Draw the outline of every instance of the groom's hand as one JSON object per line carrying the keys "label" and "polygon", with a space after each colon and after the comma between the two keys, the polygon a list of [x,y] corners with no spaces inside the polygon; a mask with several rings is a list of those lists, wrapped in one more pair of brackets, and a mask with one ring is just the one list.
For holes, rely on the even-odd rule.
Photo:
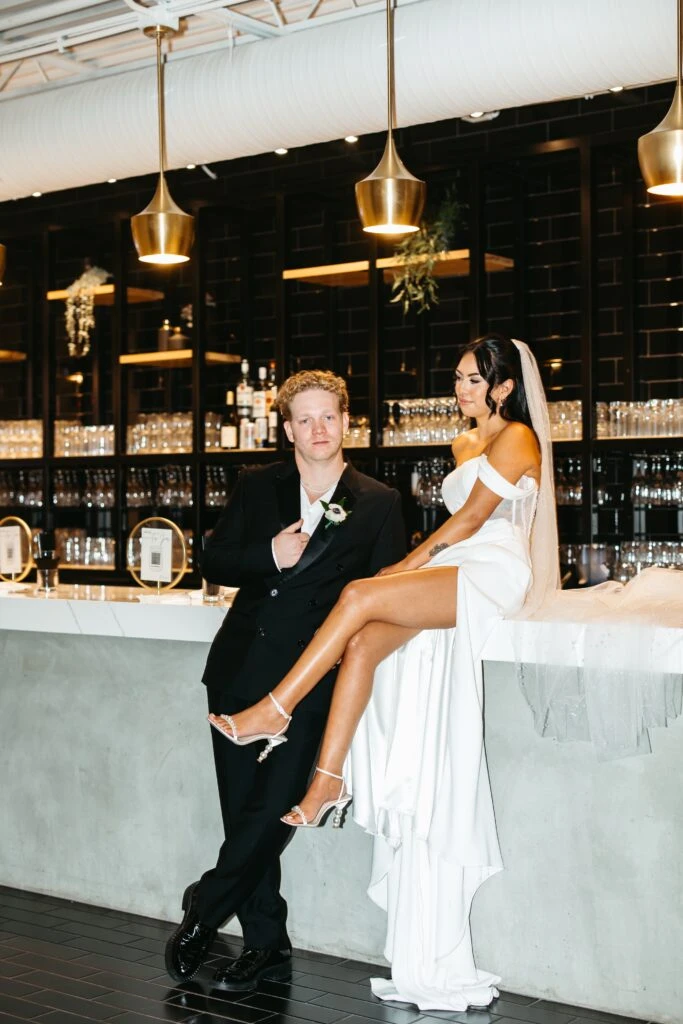
{"label": "groom's hand", "polygon": [[281,568],[290,568],[297,564],[310,538],[308,534],[299,532],[304,520],[300,519],[276,535],[273,541],[277,562]]}

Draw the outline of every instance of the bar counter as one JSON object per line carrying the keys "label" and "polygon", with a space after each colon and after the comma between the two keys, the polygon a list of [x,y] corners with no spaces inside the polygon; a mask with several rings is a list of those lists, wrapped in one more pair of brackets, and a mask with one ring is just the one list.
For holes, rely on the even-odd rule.
{"label": "bar counter", "polygon": [[[208,646],[228,607],[200,605],[195,594],[176,593],[157,599],[132,588],[62,587],[49,597],[0,589],[0,761],[2,768],[0,794],[0,884],[171,920],[179,920],[181,890],[212,862],[222,839],[201,676]],[[683,846],[683,721],[651,731],[653,754],[600,763],[589,743],[559,743],[539,737],[513,669],[516,623],[501,623],[484,652],[486,686],[486,741],[498,827],[506,869],[481,888],[473,907],[472,926],[478,964],[501,975],[505,989],[653,1021],[679,1021],[683,998],[678,952],[683,946],[683,888],[680,882],[680,851]],[[290,934],[296,946],[381,962],[384,916],[364,895],[370,871],[371,839],[349,820],[341,832],[327,828],[298,834],[284,856],[284,892],[290,903]],[[576,656],[579,625],[552,622],[559,652],[568,663]],[[528,623],[523,648],[532,650]],[[667,670],[678,670],[677,654]]]}

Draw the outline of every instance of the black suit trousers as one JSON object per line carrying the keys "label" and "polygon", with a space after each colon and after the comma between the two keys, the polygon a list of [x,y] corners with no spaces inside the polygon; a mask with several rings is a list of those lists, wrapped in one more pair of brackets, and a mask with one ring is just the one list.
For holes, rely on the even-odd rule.
{"label": "black suit trousers", "polygon": [[[287,742],[275,748],[263,763],[256,760],[266,741],[238,747],[211,728],[220,802],[225,834],[216,865],[202,876],[196,894],[198,915],[206,926],[219,927],[235,914],[239,919],[246,948],[290,949],[286,928],[287,905],[280,893],[280,856],[294,831],[278,819],[305,795],[327,718],[319,709],[309,709],[305,700],[298,707],[287,731]],[[208,689],[209,709],[215,713],[225,713],[225,700]],[[230,701],[230,711],[237,713],[253,702],[236,697]]]}

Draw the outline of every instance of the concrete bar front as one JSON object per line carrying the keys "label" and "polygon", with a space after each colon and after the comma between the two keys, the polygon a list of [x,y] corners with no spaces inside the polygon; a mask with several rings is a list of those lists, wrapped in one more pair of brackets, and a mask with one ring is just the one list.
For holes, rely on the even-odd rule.
{"label": "concrete bar front", "polygon": [[[177,921],[181,890],[213,862],[222,838],[201,675],[209,643],[226,609],[193,605],[190,598],[175,594],[168,602],[139,604],[136,591],[64,588],[54,599],[33,598],[30,591],[0,596],[0,884]],[[683,946],[683,893],[680,852],[683,845],[683,721],[652,732],[652,755],[600,763],[587,743],[560,744],[539,737],[509,661],[486,662],[486,738],[497,819],[506,870],[484,885],[475,901],[471,923],[480,966],[502,975],[505,989],[649,1020],[680,1021],[683,992],[678,953]],[[298,834],[284,855],[284,883],[294,944],[307,948],[381,962],[384,916],[364,895],[370,869],[371,841],[350,820],[344,831],[322,829]],[[511,657],[504,629],[490,656]]]}

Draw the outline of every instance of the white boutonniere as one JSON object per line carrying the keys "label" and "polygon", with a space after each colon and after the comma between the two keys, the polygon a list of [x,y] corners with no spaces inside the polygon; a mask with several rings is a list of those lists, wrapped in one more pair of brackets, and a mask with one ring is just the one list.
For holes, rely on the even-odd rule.
{"label": "white boutonniere", "polygon": [[339,526],[353,513],[344,507],[346,498],[344,498],[338,503],[321,501],[324,511],[324,517],[327,521],[325,525],[325,530],[331,526]]}

